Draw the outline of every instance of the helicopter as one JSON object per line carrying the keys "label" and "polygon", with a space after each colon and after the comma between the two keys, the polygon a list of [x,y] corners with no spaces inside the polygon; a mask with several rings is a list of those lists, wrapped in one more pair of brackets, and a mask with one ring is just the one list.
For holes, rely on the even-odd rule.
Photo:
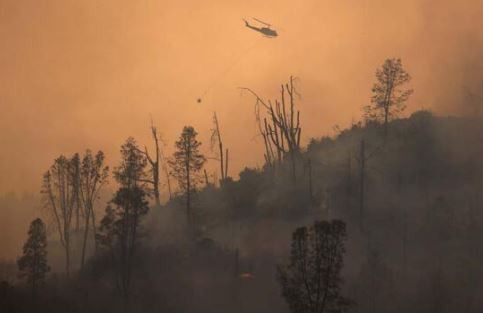
{"label": "helicopter", "polygon": [[258,27],[250,25],[248,21],[244,19],[243,19],[245,23],[245,26],[249,28],[259,32],[266,36],[266,37],[273,38],[278,36],[278,33],[274,30],[270,28],[271,25],[260,20],[255,18],[251,18],[254,20],[260,23],[265,25],[267,27]]}
{"label": "helicopter", "polygon": [[[245,19],[242,20],[245,22],[245,26],[262,34],[266,37],[269,38],[274,38],[278,36],[278,35],[277,31],[271,28],[271,25],[253,17],[252,18],[253,20],[261,24],[265,25],[266,26],[258,27],[249,24],[249,22]],[[222,74],[224,75],[238,63],[240,59],[244,56],[246,52],[253,48],[255,43],[250,46],[242,53],[239,56]],[[204,97],[207,93],[213,86],[216,82],[216,80],[212,85],[205,90],[201,96],[196,99],[196,102],[200,104],[204,101]]]}

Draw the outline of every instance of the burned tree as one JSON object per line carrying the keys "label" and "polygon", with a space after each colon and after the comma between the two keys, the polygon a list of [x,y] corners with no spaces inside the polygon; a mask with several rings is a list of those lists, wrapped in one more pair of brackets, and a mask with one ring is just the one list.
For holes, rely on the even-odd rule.
{"label": "burned tree", "polygon": [[218,145],[219,152],[220,170],[221,177],[220,182],[221,185],[228,176],[228,149],[224,150],[222,138],[218,120],[216,113],[216,111],[213,115],[213,120],[214,128],[212,129],[211,140],[211,147],[212,151],[214,147],[217,143]]}
{"label": "burned tree", "polygon": [[349,305],[350,301],[341,295],[341,280],[340,273],[343,266],[344,242],[346,238],[346,227],[344,222],[337,220],[316,222],[310,227],[300,227],[293,234],[289,263],[278,267],[278,273],[283,295],[293,313],[307,313],[340,312]]}
{"label": "burned tree", "polygon": [[160,153],[161,154],[161,158],[163,161],[162,165],[162,169],[165,175],[166,179],[166,183],[168,191],[169,199],[170,201],[172,198],[172,191],[170,178],[170,174],[169,172],[167,159],[164,155],[162,149]]}
{"label": "burned tree", "polygon": [[384,135],[387,136],[388,126],[388,122],[393,118],[398,116],[406,107],[405,103],[413,92],[413,89],[403,89],[402,86],[409,82],[411,79],[410,75],[403,69],[401,59],[394,59],[387,59],[382,66],[382,68],[376,71],[376,80],[377,80],[372,89],[372,93],[371,104],[364,107],[365,115],[366,120],[382,120],[384,127]]}
{"label": "burned tree", "polygon": [[172,172],[172,176],[178,180],[178,184],[181,191],[186,198],[186,208],[187,222],[192,231],[194,229],[191,207],[192,193],[196,190],[196,186],[202,179],[199,172],[200,172],[206,160],[205,156],[198,150],[201,144],[196,138],[197,133],[192,126],[185,126],[179,139],[175,144],[176,151],[174,152],[173,157],[169,162]]}
{"label": "burned tree", "polygon": [[[276,164],[280,164],[289,157],[292,170],[292,180],[296,182],[296,159],[300,152],[300,139],[301,135],[300,118],[300,113],[295,107],[295,99],[298,94],[294,85],[294,79],[291,75],[289,82],[281,85],[280,93],[281,95],[280,99],[265,101],[249,88],[241,88],[250,92],[256,99],[256,117],[259,127],[259,131],[264,141],[265,147],[265,160],[268,166],[273,166]],[[260,105],[266,110],[266,116],[262,117],[260,114]]]}
{"label": "burned tree", "polygon": [[139,151],[144,154],[151,168],[150,171],[151,177],[143,179],[146,184],[152,185],[152,189],[156,205],[158,207],[161,205],[160,200],[160,190],[159,192],[160,184],[160,165],[161,155],[159,133],[158,135],[157,129],[151,120],[151,130],[153,141],[155,146],[155,150],[153,158],[149,153],[147,147],[145,147],[144,151]]}
{"label": "burned tree", "polygon": [[[104,154],[102,151],[98,151],[95,156],[94,156],[90,150],[87,150],[82,160],[80,172],[80,191],[84,212],[84,230],[81,257],[81,271],[84,266],[87,242],[89,233],[90,223],[92,228],[94,239],[96,236],[96,223],[94,207],[96,199],[98,199],[100,190],[107,182],[109,168],[104,165]],[[96,249],[97,251],[97,242],[94,242]]]}

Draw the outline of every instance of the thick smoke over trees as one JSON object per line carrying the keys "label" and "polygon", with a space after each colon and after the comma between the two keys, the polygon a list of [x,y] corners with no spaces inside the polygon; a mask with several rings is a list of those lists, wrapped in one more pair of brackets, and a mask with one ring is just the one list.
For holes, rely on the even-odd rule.
{"label": "thick smoke over trees", "polygon": [[350,304],[348,300],[341,296],[341,281],[340,273],[343,266],[344,242],[346,238],[345,222],[335,220],[331,222],[317,221],[310,228],[300,227],[293,233],[289,264],[285,266],[279,266],[278,271],[282,289],[282,294],[293,313],[310,312],[318,313],[327,312],[341,312]]}
{"label": "thick smoke over trees", "polygon": [[[130,137],[123,143],[107,189],[109,154],[76,153],[58,157],[44,176],[42,190],[43,213],[48,224],[32,231],[25,247],[38,245],[42,249],[26,250],[19,260],[41,260],[44,275],[35,276],[45,282],[37,294],[35,307],[29,300],[34,286],[18,279],[16,266],[7,261],[0,263],[0,304],[14,311],[29,312],[34,308],[39,312],[263,312],[459,312],[478,313],[482,310],[483,250],[478,240],[483,234],[483,204],[480,198],[483,170],[482,120],[478,115],[441,117],[426,110],[402,109],[422,104],[421,99],[432,99],[433,88],[420,88],[422,74],[410,51],[398,47],[404,57],[404,69],[400,58],[387,59],[377,71],[372,93],[355,101],[359,112],[361,103],[372,102],[363,121],[354,120],[348,128],[336,127],[333,137],[316,137],[324,133],[320,120],[315,128],[306,117],[316,116],[315,112],[330,112],[325,101],[314,102],[314,92],[325,95],[338,90],[352,97],[358,93],[343,73],[348,66],[355,79],[365,77],[369,93],[374,69],[367,69],[367,76],[358,76],[356,67],[334,63],[340,76],[333,75],[333,84],[342,86],[303,89],[305,81],[291,78],[274,93],[264,92],[265,100],[254,92],[279,82],[272,78],[245,89],[255,97],[257,114],[251,130],[263,145],[249,144],[246,154],[232,152],[236,142],[230,134],[238,121],[223,118],[223,137],[217,114],[203,122],[214,129],[185,126],[175,143],[173,157],[166,163],[157,128],[151,125],[151,136],[138,141]],[[228,163],[240,162],[251,153],[258,153],[264,160],[260,167],[247,167],[237,175],[231,166],[232,177],[228,176]],[[219,154],[215,162],[205,157],[203,143],[211,135]],[[32,205],[36,200],[1,198],[5,206]],[[464,77],[472,79],[472,95],[480,78],[475,71]],[[211,183],[208,174],[214,168],[221,184]],[[245,140],[250,128],[245,125],[236,141]],[[385,60],[385,55],[375,62],[370,57],[362,69]],[[184,115],[172,115],[184,123],[193,122]],[[171,191],[170,177],[179,184],[175,193]],[[161,123],[163,132],[172,132],[170,123]],[[18,262],[23,272],[34,262]],[[397,19],[399,15],[385,15],[382,19]],[[393,5],[402,10],[411,5],[411,1],[401,6]],[[443,78],[446,84],[454,79],[448,75]],[[344,99],[333,104],[344,108]],[[392,24],[386,23],[389,32],[394,32]],[[444,95],[454,92],[450,89],[440,91]],[[58,146],[67,153],[72,147]],[[387,41],[385,47],[394,47],[393,42]],[[101,216],[98,207],[106,204]],[[472,96],[471,105],[480,103]],[[359,59],[368,53],[361,49]],[[341,43],[345,43],[343,36],[336,36]],[[133,117],[127,130],[137,121]],[[129,110],[134,115],[143,109]],[[364,45],[376,40],[371,36]],[[151,151],[143,143],[152,143]],[[293,54],[300,50],[293,44]],[[382,49],[390,56],[395,52]],[[449,75],[457,70],[447,68]],[[47,262],[53,270],[47,273]]]}
{"label": "thick smoke over trees", "polygon": [[[90,2],[75,3],[65,2],[54,4],[59,9],[31,0],[21,1],[5,0],[1,2],[1,40],[4,50],[1,58],[2,130],[0,140],[7,151],[1,166],[0,192],[36,193],[39,187],[39,176],[46,170],[47,162],[59,154],[81,151],[87,146],[96,150],[101,149],[116,162],[118,143],[130,135],[149,145],[151,134],[145,130],[146,119],[151,113],[166,138],[174,138],[185,123],[193,124],[206,143],[211,124],[210,117],[215,110],[223,125],[224,139],[230,148],[230,165],[233,177],[246,166],[262,165],[263,155],[257,152],[264,143],[251,141],[256,130],[244,132],[252,117],[251,101],[238,99],[237,86],[251,86],[267,99],[278,97],[278,84],[285,81],[290,73],[301,78],[303,132],[301,140],[304,146],[311,137],[330,133],[335,124],[345,127],[358,117],[360,106],[368,103],[375,69],[389,56],[402,56],[406,70],[414,77],[410,86],[417,91],[408,103],[408,112],[427,108],[441,114],[481,114],[480,106],[482,74],[483,31],[480,26],[483,7],[481,0],[468,0],[461,3],[449,0],[422,0],[392,1],[381,4],[380,0],[369,0],[362,2],[333,0],[301,2],[267,0],[262,7],[256,2],[234,0],[227,6],[222,0],[216,0],[201,13],[186,9],[182,3],[171,3],[167,7],[156,1],[146,3],[107,0],[103,6]],[[263,41],[236,65],[232,73],[222,81],[204,105],[194,103],[199,91],[224,70],[254,37],[240,26],[240,16],[252,16],[254,5],[259,16],[284,29],[277,41]],[[174,26],[181,22],[194,32]],[[165,153],[172,155],[171,143]],[[190,56],[197,50],[197,59]],[[29,152],[35,150],[35,159]]]}

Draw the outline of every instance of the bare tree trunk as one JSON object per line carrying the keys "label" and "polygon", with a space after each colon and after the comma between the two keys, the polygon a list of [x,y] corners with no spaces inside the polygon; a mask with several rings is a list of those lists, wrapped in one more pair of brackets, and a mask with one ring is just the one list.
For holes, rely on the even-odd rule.
{"label": "bare tree trunk", "polygon": [[388,122],[389,108],[387,107],[385,107],[384,118],[384,137],[387,137],[388,129]]}
{"label": "bare tree trunk", "polygon": [[173,199],[172,198],[172,194],[170,180],[169,173],[165,165],[164,169],[165,167],[165,172],[167,184],[169,196],[169,200]]}
{"label": "bare tree trunk", "polygon": [[309,193],[310,201],[313,201],[313,194],[312,177],[312,165],[310,157],[308,160],[308,174],[309,184],[308,189],[309,187]]}
{"label": "bare tree trunk", "polygon": [[[268,162],[274,162],[276,156],[280,165],[289,156],[291,164],[292,180],[296,184],[296,166],[297,156],[300,150],[300,138],[301,134],[300,119],[300,113],[295,107],[295,98],[297,93],[293,83],[294,81],[293,77],[290,77],[289,83],[281,85],[280,94],[281,100],[277,100],[273,103],[270,101],[266,102],[261,99],[255,92],[248,88],[243,88],[256,97],[256,118],[258,122],[261,135],[264,139],[266,153],[265,156],[266,162],[270,165],[273,165]],[[268,116],[263,119],[263,128],[259,112],[259,105],[262,105],[266,110]],[[272,149],[272,143],[276,150],[276,155]],[[288,94],[288,100],[286,99]]]}
{"label": "bare tree trunk", "polygon": [[193,234],[193,229],[191,211],[191,185],[190,168],[189,161],[191,157],[191,148],[189,145],[187,148],[187,152],[186,165],[185,163],[186,169],[186,182],[187,186],[186,195],[186,201],[187,221],[189,230],[192,236]]}
{"label": "bare tree trunk", "polygon": [[406,206],[404,206],[403,213],[403,230],[402,239],[403,267],[403,278],[406,279],[407,271],[407,211]]}
{"label": "bare tree trunk", "polygon": [[92,209],[91,214],[92,228],[93,232],[94,240],[95,253],[97,253],[98,249],[98,244],[96,238],[97,235],[96,226],[95,212],[94,209]]}
{"label": "bare tree trunk", "polygon": [[360,191],[359,206],[359,210],[360,228],[362,232],[364,229],[364,200],[365,168],[365,143],[363,139],[360,144]]}
{"label": "bare tree trunk", "polygon": [[81,206],[77,205],[76,210],[76,231],[79,231],[80,227],[80,207]]}
{"label": "bare tree trunk", "polygon": [[151,128],[152,136],[155,146],[155,152],[154,159],[149,155],[147,147],[145,147],[145,151],[140,152],[144,153],[151,167],[152,172],[152,176],[151,180],[148,180],[147,183],[151,184],[153,189],[154,199],[155,197],[155,203],[158,208],[161,204],[160,202],[159,179],[160,153],[159,141],[157,129],[154,125],[151,119]]}
{"label": "bare tree trunk", "polygon": [[85,224],[82,248],[81,257],[81,271],[83,271],[85,262],[85,255],[89,230],[90,218],[90,214],[92,210],[93,209],[87,206],[86,205],[85,211],[86,209],[85,218]]}
{"label": "bare tree trunk", "polygon": [[225,180],[228,176],[228,164],[229,158],[228,149],[226,149],[225,158]]}
{"label": "bare tree trunk", "polygon": [[37,299],[37,279],[36,274],[38,273],[34,273],[33,277],[32,278],[31,294],[32,300],[32,304],[36,305],[35,304]]}
{"label": "bare tree trunk", "polygon": [[352,208],[352,156],[350,152],[348,157],[348,161],[347,165],[348,165],[347,171],[348,169],[347,180],[347,184],[346,188],[347,196],[347,204],[348,208]]}
{"label": "bare tree trunk", "polygon": [[205,184],[207,186],[209,186],[210,185],[207,172],[205,168],[204,170]]}
{"label": "bare tree trunk", "polygon": [[163,150],[160,150],[160,156],[163,162],[162,164],[162,168],[165,174],[167,187],[168,189],[169,196],[169,200],[173,199],[172,198],[172,194],[170,178],[170,174],[166,163],[166,159],[164,155]]}
{"label": "bare tree trunk", "polygon": [[213,116],[214,130],[213,128],[212,137],[212,143],[213,145],[215,141],[218,142],[218,146],[220,159],[220,172],[221,176],[220,181],[220,185],[222,185],[224,181],[225,181],[227,177],[228,163],[228,149],[226,149],[226,153],[224,155],[224,151],[222,138],[218,120],[217,118],[216,111]]}
{"label": "bare tree trunk", "polygon": [[67,238],[66,243],[65,249],[66,259],[66,263],[65,267],[66,271],[66,276],[69,277],[70,275],[70,242],[69,235],[67,235],[66,238]]}
{"label": "bare tree trunk", "polygon": [[224,161],[223,146],[221,142],[221,140],[219,144],[220,162],[220,166],[221,180],[222,182],[225,178],[224,167]]}

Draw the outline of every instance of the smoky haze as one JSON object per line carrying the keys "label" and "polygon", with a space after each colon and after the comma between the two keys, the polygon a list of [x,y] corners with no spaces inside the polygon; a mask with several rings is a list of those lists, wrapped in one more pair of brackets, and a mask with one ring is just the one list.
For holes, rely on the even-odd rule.
{"label": "smoky haze", "polygon": [[[149,117],[151,113],[167,144],[168,152],[184,124],[194,124],[204,142],[208,142],[212,111],[217,111],[227,144],[232,152],[231,172],[235,173],[244,166],[262,164],[261,142],[253,143],[255,134],[252,99],[239,93],[238,86],[251,87],[267,98],[277,95],[279,82],[285,81],[291,74],[300,78],[302,119],[305,126],[303,139],[331,132],[334,125],[345,125],[360,118],[360,107],[368,102],[375,68],[387,57],[400,57],[413,77],[412,84],[416,92],[409,104],[410,109],[431,108],[444,113],[458,111],[459,101],[471,94],[473,98],[481,97],[482,80],[480,59],[483,34],[479,20],[483,13],[482,1],[466,1],[457,4],[452,1],[263,1],[211,1],[200,3],[196,1],[169,2],[151,1],[134,2],[130,1],[77,2],[67,1],[4,1],[0,4],[0,105],[2,110],[0,140],[4,151],[0,168],[0,191],[38,192],[41,175],[55,156],[88,148],[105,150],[110,163],[115,163],[119,144],[128,136],[133,136],[143,143],[149,143]],[[263,38],[243,26],[242,18],[253,16],[266,20],[279,30],[280,36],[275,39]],[[201,104],[195,100],[206,92]]]}
{"label": "smoky haze", "polygon": [[[483,60],[482,1],[419,0],[229,1],[134,1],[0,0],[0,144],[3,150],[0,165],[0,311],[77,312],[250,312],[345,311],[363,313],[483,312],[483,245],[483,179],[483,116]],[[281,104],[258,116],[268,119],[260,135],[254,93],[266,99],[281,98],[280,83],[287,83]],[[171,157],[168,172],[156,162],[152,126],[161,134],[163,154]],[[244,26],[243,18],[258,26],[258,18],[269,23],[279,36],[270,39]],[[371,89],[380,68],[393,75],[378,75],[378,88]],[[166,177],[170,178],[173,194],[167,192]],[[229,153],[228,174],[223,171]],[[398,115],[401,104],[409,107]],[[50,175],[42,175],[53,164]]]}

